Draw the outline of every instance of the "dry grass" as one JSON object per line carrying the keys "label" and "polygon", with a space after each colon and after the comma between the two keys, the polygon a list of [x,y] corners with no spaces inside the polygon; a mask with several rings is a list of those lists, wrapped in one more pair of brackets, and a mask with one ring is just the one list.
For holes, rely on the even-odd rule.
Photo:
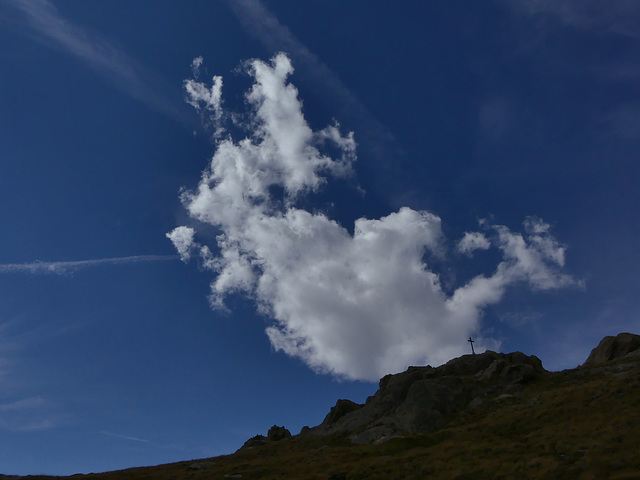
{"label": "dry grass", "polygon": [[390,479],[577,479],[581,480],[640,479],[640,364],[619,362],[606,367],[611,370],[619,367],[619,372],[605,371],[600,367],[551,373],[528,385],[520,395],[502,398],[488,398],[481,407],[469,413],[452,418],[448,427],[430,435],[393,440],[377,446],[351,445],[347,440],[338,438],[292,439],[208,460],[216,464],[202,469],[192,469],[193,461],[161,466],[82,476],[80,480],[160,479],[165,480],[195,480],[232,478],[253,479],[319,479],[325,480]]}

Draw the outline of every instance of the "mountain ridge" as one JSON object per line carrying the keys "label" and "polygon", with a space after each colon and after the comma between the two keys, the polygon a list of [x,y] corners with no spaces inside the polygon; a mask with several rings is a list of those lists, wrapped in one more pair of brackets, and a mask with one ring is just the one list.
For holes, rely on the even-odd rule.
{"label": "mountain ridge", "polygon": [[[289,478],[334,480],[408,478],[576,479],[580,480],[640,478],[640,355],[640,336],[625,333],[612,337],[604,337],[582,366],[560,372],[547,372],[537,357],[516,352],[509,354],[490,352],[459,357],[439,367],[411,367],[404,372],[380,379],[380,389],[362,405],[339,399],[319,426],[304,429],[293,437],[286,428],[274,426],[267,435],[254,437],[234,454],[202,460],[72,477],[90,480],[142,479]],[[4,480],[26,478],[34,480],[63,477],[0,477]]]}

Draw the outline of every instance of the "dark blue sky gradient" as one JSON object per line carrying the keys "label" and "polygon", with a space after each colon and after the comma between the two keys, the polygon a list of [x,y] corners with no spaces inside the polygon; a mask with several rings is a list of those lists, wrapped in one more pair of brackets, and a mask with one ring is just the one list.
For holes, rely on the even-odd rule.
{"label": "dark blue sky gradient", "polygon": [[[320,73],[295,62],[291,82],[298,87],[308,122],[316,129],[337,118],[344,130],[353,130],[359,144],[355,178],[331,183],[304,206],[323,210],[351,231],[357,217],[379,218],[405,205],[440,215],[451,252],[432,266],[446,285],[458,286],[479,273],[491,274],[497,258],[487,251],[470,260],[453,253],[453,243],[485,217],[518,231],[525,216],[536,215],[552,225],[554,237],[568,246],[565,270],[587,286],[540,293],[514,286],[499,304],[485,310],[481,333],[502,342],[502,350],[538,354],[548,369],[571,368],[582,362],[602,336],[640,330],[637,266],[640,262],[640,88],[640,38],[628,33],[628,25],[640,27],[637,8],[614,2],[612,22],[563,17],[552,8],[527,13],[510,0],[409,2],[264,0],[264,4],[345,88],[364,110],[353,109]],[[61,276],[0,272],[0,474],[69,474],[162,463],[232,452],[250,437],[282,423],[296,434],[303,425],[318,425],[338,397],[361,402],[376,390],[375,383],[339,381],[314,373],[300,361],[273,350],[264,331],[267,321],[243,298],[230,298],[230,315],[210,310],[207,298],[210,275],[177,261],[86,267]],[[201,78],[223,75],[225,105],[240,111],[252,79],[237,68],[248,58],[269,59],[276,53],[248,31],[225,1],[158,2],[53,2],[61,16],[99,44],[109,45],[136,68],[140,86],[145,86],[174,113],[163,112],[123,87],[121,77],[106,74],[30,27],[17,2],[0,1],[0,265],[175,254],[165,234],[187,219],[178,197],[181,187],[194,188],[214,149],[196,114],[183,101],[182,85],[194,56],[204,56]]]}

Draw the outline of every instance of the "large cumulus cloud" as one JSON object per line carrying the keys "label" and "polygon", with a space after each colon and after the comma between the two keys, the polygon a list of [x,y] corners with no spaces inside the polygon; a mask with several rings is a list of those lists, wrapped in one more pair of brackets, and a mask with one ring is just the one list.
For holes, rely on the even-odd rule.
{"label": "large cumulus cloud", "polygon": [[[224,310],[226,296],[241,293],[254,300],[258,309],[270,319],[266,332],[274,348],[301,359],[316,371],[344,378],[374,380],[387,373],[399,371],[412,364],[438,364],[465,351],[465,337],[478,333],[482,307],[500,301],[508,286],[519,281],[539,290],[558,288],[576,283],[560,271],[564,264],[564,248],[551,236],[548,225],[535,217],[525,220],[525,233],[514,233],[506,227],[482,224],[483,232],[468,232],[458,243],[458,249],[470,256],[477,249],[498,248],[503,256],[492,275],[477,277],[447,294],[426,259],[443,257],[448,249],[437,215],[404,207],[379,219],[357,219],[352,235],[346,228],[324,214],[300,209],[298,200],[321,187],[331,177],[351,175],[357,152],[353,134],[344,134],[337,123],[315,132],[306,122],[296,88],[286,80],[293,70],[289,57],[280,53],[268,64],[257,59],[246,64],[255,81],[246,98],[252,115],[244,124],[252,129],[247,137],[235,142],[231,137],[218,141],[216,150],[196,189],[182,194],[183,203],[194,223],[167,234],[185,261],[197,254],[206,269],[212,271],[211,305]],[[187,85],[188,102],[198,105],[209,91],[205,101],[215,97],[215,109],[220,108],[220,77],[213,77],[214,89],[192,80]],[[197,232],[202,226],[214,226],[219,233],[213,242]],[[327,156],[325,147],[338,154]]]}

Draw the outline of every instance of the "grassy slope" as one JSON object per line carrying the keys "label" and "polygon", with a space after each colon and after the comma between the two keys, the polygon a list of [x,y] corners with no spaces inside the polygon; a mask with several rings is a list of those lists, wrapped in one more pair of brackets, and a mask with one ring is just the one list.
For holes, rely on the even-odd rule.
{"label": "grassy slope", "polygon": [[292,439],[213,459],[214,465],[197,470],[190,467],[195,461],[76,477],[80,480],[155,479],[215,479],[219,478],[268,479],[417,479],[432,478],[455,479],[640,479],[640,363],[620,361],[605,366],[580,369],[548,374],[527,386],[521,395],[489,397],[477,410],[453,417],[448,427],[428,436],[398,439],[379,445],[356,446],[343,439]]}

